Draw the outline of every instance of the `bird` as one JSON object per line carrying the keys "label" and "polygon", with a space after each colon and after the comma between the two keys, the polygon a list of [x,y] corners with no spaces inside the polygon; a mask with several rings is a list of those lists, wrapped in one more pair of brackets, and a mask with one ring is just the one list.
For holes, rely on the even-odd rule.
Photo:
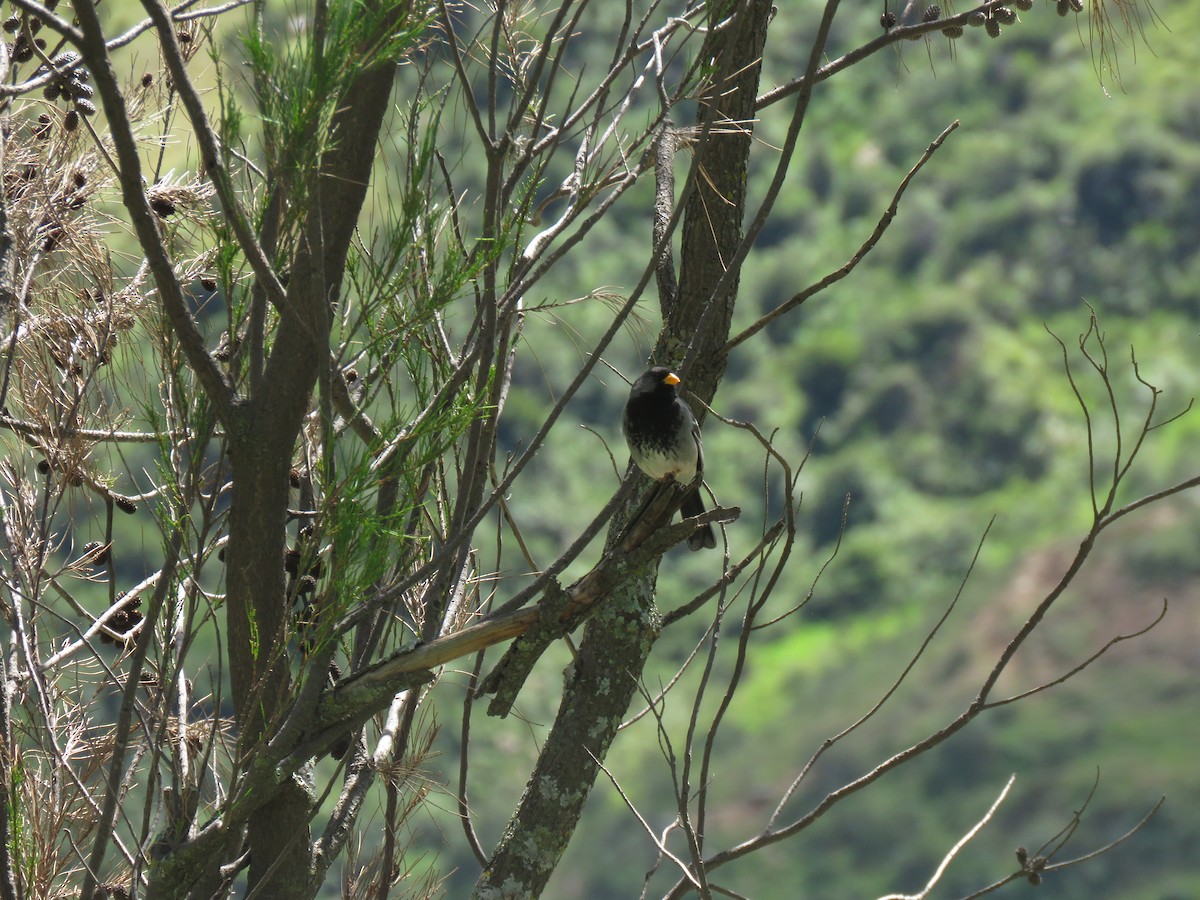
{"label": "bird", "polygon": [[[622,416],[622,430],[634,462],[643,473],[658,482],[672,478],[682,485],[689,485],[703,474],[703,460],[700,430],[693,412],[677,391],[682,380],[667,367],[656,366],[643,373],[633,384]],[[689,535],[688,546],[693,551],[717,546],[712,524],[706,524]],[[686,519],[705,513],[704,505],[698,487],[687,493],[681,506],[681,513]]]}

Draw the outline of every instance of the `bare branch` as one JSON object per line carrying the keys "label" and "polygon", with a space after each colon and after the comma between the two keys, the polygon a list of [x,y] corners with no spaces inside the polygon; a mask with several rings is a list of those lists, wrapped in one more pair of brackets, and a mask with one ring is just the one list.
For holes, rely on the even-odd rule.
{"label": "bare branch", "polygon": [[767,834],[776,830],[776,823],[790,799],[820,758],[837,743],[869,721],[895,694],[921,659],[955,609],[970,578],[994,521],[988,524],[977,544],[974,554],[953,597],[939,618],[926,634],[921,644],[913,654],[897,678],[874,705],[858,719],[837,734],[825,740],[808,761],[784,793],[768,821],[764,830]]}
{"label": "bare branch", "polygon": [[941,146],[949,135],[960,126],[956,119],[937,136],[902,180],[893,195],[891,202],[877,223],[873,232],[845,264],[816,283],[799,292],[767,313],[728,341],[720,352],[726,354],[756,334],[776,319],[801,305],[808,299],[848,276],[874,247],[883,236],[897,214],[900,200],[915,176]]}
{"label": "bare branch", "polygon": [[1058,677],[1015,695],[999,700],[988,701],[984,708],[990,709],[1018,701],[1065,682],[1088,667],[1119,643],[1145,635],[1163,620],[1168,610],[1168,601],[1164,598],[1158,615],[1148,624],[1135,632],[1118,635],[1112,638],[1093,654]]}
{"label": "bare branch", "polygon": [[691,872],[689,866],[666,846],[665,841],[659,839],[649,824],[634,804],[615,777],[600,759],[593,757],[598,767],[609,780],[629,810],[635,817],[646,833],[654,843],[660,854],[673,862],[694,888],[701,889],[701,884]]}
{"label": "bare branch", "polygon": [[1014,783],[1016,775],[1012,775],[992,805],[982,818],[970,829],[963,836],[947,853],[923,890],[916,894],[889,894],[879,900],[925,900],[933,889],[938,883],[951,862],[956,858],[959,853],[993,817]]}

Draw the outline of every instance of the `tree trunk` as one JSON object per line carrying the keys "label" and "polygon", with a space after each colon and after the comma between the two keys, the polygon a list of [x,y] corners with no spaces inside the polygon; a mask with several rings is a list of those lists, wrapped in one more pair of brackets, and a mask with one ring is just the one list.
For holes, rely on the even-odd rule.
{"label": "tree trunk", "polygon": [[[286,714],[292,689],[287,638],[291,632],[283,566],[289,493],[289,469],[318,374],[329,362],[330,305],[340,289],[351,238],[361,210],[376,153],[376,142],[389,102],[395,67],[386,61],[366,71],[339,104],[302,243],[294,260],[286,298],[259,390],[239,411],[241,426],[231,438],[230,454],[234,485],[230,508],[230,538],[227,551],[228,633],[231,684],[238,715],[242,760],[251,761]],[[312,849],[309,833],[313,799],[307,784],[298,776],[249,819],[248,838],[251,856],[249,882],[258,897],[288,900],[308,896]]]}
{"label": "tree trunk", "polygon": [[[577,662],[553,726],[517,810],[476,885],[474,897],[538,897],[542,893],[576,827],[602,761],[634,696],[646,660],[658,634],[659,616],[654,604],[657,562],[632,575],[586,625]],[[711,33],[703,52],[713,61],[714,82],[699,110],[700,123],[709,133],[695,148],[699,176],[685,211],[680,266],[682,274],[677,298],[662,298],[667,317],[653,358],[655,362],[678,362],[710,302],[722,304],[706,321],[693,358],[710,360],[687,385],[705,400],[711,400],[724,365],[715,352],[727,339],[738,283],[734,277],[718,298],[711,295],[740,241],[745,200],[747,159],[761,59],[771,5],[763,0],[752,0],[741,5],[737,23]],[[615,517],[609,540],[614,540],[629,513]]]}

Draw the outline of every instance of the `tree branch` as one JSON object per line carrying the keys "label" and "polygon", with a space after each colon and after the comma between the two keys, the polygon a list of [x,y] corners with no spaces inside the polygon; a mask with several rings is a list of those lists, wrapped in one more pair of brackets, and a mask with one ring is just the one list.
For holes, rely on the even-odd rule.
{"label": "tree branch", "polygon": [[902,180],[896,190],[890,203],[880,218],[873,232],[845,264],[816,283],[795,294],[729,340],[719,352],[727,354],[753,336],[775,320],[799,306],[812,296],[818,294],[849,275],[874,247],[883,236],[897,214],[900,200],[914,177],[954,130],[959,127],[959,121],[955,120],[938,135]]}

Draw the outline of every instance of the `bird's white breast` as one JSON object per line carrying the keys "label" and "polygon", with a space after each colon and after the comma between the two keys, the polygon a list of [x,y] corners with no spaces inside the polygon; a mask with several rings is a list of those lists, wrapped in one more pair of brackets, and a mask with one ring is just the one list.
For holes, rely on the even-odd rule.
{"label": "bird's white breast", "polygon": [[[695,479],[697,457],[693,451],[686,460],[682,460],[677,456],[671,456],[656,449],[643,448],[638,456],[639,468],[653,479],[662,480],[671,475],[680,483],[689,483]],[[688,440],[688,444],[694,451],[695,445],[694,440]]]}

